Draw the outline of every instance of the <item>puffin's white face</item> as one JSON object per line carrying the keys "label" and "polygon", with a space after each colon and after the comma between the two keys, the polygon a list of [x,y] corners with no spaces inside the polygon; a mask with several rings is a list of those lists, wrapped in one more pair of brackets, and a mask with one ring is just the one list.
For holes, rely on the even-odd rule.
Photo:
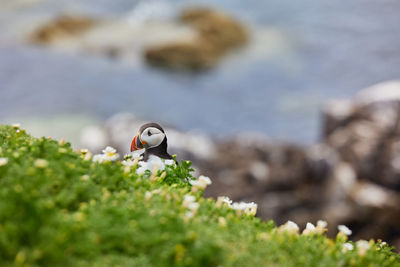
{"label": "puffin's white face", "polygon": [[140,140],[145,147],[147,148],[156,147],[160,145],[163,141],[165,137],[165,135],[162,131],[157,128],[153,127],[147,127],[142,133],[140,137]]}

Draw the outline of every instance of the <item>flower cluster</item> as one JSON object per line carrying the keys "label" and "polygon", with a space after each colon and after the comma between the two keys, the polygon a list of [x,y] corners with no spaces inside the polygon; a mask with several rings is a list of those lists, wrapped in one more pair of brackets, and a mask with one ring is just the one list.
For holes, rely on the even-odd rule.
{"label": "flower cluster", "polygon": [[255,216],[254,215],[256,214],[258,205],[256,203],[252,202],[248,203],[244,202],[234,202],[231,206],[232,209],[239,211],[243,211],[246,214]]}
{"label": "flower cluster", "polygon": [[244,202],[231,202],[233,201],[228,198],[230,197],[223,196],[219,196],[217,200],[217,206],[220,206],[225,205],[235,210],[240,214],[243,212],[248,215],[255,215],[257,211],[257,204],[253,202],[248,203]]}
{"label": "flower cluster", "polygon": [[229,197],[223,196],[219,196],[217,199],[217,206],[226,205],[230,206],[232,204],[232,200],[229,199]]}
{"label": "flower cluster", "polygon": [[[359,240],[354,245],[350,242],[346,242],[342,244],[342,252],[345,253],[352,250],[356,247],[359,255],[364,256],[371,247],[373,245],[373,241]],[[316,226],[309,222],[307,224],[305,228],[302,233],[303,235],[320,234],[324,234],[327,230],[327,222],[325,221],[319,220]],[[299,233],[299,227],[295,222],[289,221],[279,227],[278,228],[278,232],[282,233],[283,232],[296,235]],[[338,236],[342,238],[342,240],[346,240],[348,236],[352,234],[352,232],[347,226],[343,225],[338,225]],[[219,201],[226,201],[226,199],[222,200]]]}
{"label": "flower cluster", "polygon": [[352,233],[352,232],[347,226],[343,225],[338,225],[339,234],[342,234],[346,236],[350,236]]}
{"label": "flower cluster", "polygon": [[104,163],[102,162],[114,161],[118,159],[119,158],[119,154],[115,151],[117,150],[109,146],[107,146],[102,152],[104,153],[102,154],[98,154],[93,156],[93,161],[95,162]]}
{"label": "flower cluster", "polygon": [[291,234],[298,234],[299,230],[299,228],[297,224],[289,220],[285,224],[281,225],[278,229],[279,232],[285,232]]}
{"label": "flower cluster", "polygon": [[[307,222],[306,226],[302,233],[302,235],[319,235],[323,234],[328,231],[327,230],[327,222],[322,220],[319,220],[316,225],[316,227],[313,223]],[[298,234],[300,229],[298,225],[295,223],[289,220],[284,224],[279,227],[278,226],[278,231],[281,232],[285,232],[291,234]]]}
{"label": "flower cluster", "polygon": [[342,252],[345,253],[348,251],[352,251],[354,248],[353,244],[352,244],[348,242],[344,243],[343,242],[342,248]]}
{"label": "flower cluster", "polygon": [[147,170],[151,170],[152,174],[156,174],[158,170],[162,171],[164,170],[166,165],[171,165],[175,164],[174,160],[164,160],[156,156],[152,155],[150,155],[147,161],[140,161],[137,163],[141,166],[140,167],[136,169],[136,173],[140,175],[144,174]]}
{"label": "flower cluster", "polygon": [[356,242],[357,250],[358,248],[358,253],[360,256],[364,256],[369,249],[370,249],[371,245],[371,243],[365,240],[360,240]]}
{"label": "flower cluster", "polygon": [[[371,247],[372,243],[365,240],[360,240],[355,243],[358,251],[358,253],[360,256],[364,256]],[[344,253],[354,250],[354,246],[352,243],[348,242],[342,244],[342,252]]]}
{"label": "flower cluster", "polygon": [[134,158],[136,159],[132,160],[132,157],[129,157],[125,156],[123,162],[122,160],[122,165],[125,166],[124,171],[125,173],[129,173],[131,170],[131,169],[136,167],[138,163],[139,158]]}
{"label": "flower cluster", "polygon": [[327,232],[327,222],[320,219],[315,227],[313,223],[307,222],[306,227],[303,231],[302,234],[304,235],[321,234],[325,234],[323,233]]}
{"label": "flower cluster", "polygon": [[200,188],[200,190],[204,190],[207,186],[208,184],[209,186],[212,182],[210,178],[202,175],[196,180],[191,180],[190,183],[192,186],[192,190],[193,192],[197,192]]}

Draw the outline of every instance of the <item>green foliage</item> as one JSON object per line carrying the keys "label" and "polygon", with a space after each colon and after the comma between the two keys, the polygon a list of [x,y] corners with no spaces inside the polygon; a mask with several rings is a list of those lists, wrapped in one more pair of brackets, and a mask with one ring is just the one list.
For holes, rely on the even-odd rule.
{"label": "green foliage", "polygon": [[[164,175],[160,170],[153,178],[149,172],[143,176],[136,175],[135,166],[128,168],[119,162],[94,163],[87,157],[72,150],[70,144],[44,138],[34,138],[26,134],[24,130],[7,126],[0,126],[0,158],[3,162],[0,166],[0,266],[172,266],[368,266],[400,266],[400,256],[392,252],[390,247],[371,242],[371,248],[364,254],[357,249],[343,253],[344,237],[333,241],[322,235],[299,235],[280,231],[272,222],[264,222],[250,215],[242,214],[213,200],[201,197],[201,191],[193,190],[188,180],[192,180],[190,162],[184,161],[175,166],[166,166]],[[190,212],[184,201],[184,195],[195,195],[199,208]]]}

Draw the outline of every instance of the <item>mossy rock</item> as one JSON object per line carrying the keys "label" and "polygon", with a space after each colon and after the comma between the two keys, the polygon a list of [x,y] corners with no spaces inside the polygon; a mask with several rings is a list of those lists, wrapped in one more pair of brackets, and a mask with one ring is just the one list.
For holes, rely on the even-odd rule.
{"label": "mossy rock", "polygon": [[207,43],[222,53],[230,49],[242,46],[246,44],[248,40],[248,33],[245,27],[235,19],[223,13],[206,8],[191,8],[183,11],[180,16],[180,20],[196,29],[199,34],[199,39]]}
{"label": "mossy rock", "polygon": [[233,49],[243,46],[248,42],[248,33],[245,27],[240,23],[231,17],[223,13],[206,8],[191,8],[183,11],[179,18],[180,21],[192,27],[197,32],[197,37],[191,41],[178,41],[168,44],[148,48],[145,52],[145,58],[149,64],[172,69],[184,69],[197,70],[208,69],[215,66],[221,60],[224,55]]}
{"label": "mossy rock", "polygon": [[50,44],[58,40],[75,36],[83,33],[89,30],[95,24],[95,20],[87,17],[77,16],[62,15],[54,20],[47,23],[42,26],[32,33],[30,38],[31,42],[39,44]]}
{"label": "mossy rock", "polygon": [[184,43],[176,43],[148,49],[145,53],[145,57],[148,63],[155,66],[159,66],[178,70],[179,69],[183,70],[187,69],[192,70],[198,70],[207,69],[213,67],[217,62],[219,55],[220,54],[207,43],[200,41],[201,42],[193,43],[186,42]]}

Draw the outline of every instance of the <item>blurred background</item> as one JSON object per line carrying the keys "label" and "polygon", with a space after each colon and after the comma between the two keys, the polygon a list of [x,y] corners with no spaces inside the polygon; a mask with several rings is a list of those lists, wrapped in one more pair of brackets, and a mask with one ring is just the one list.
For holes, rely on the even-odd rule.
{"label": "blurred background", "polygon": [[225,194],[235,200],[256,201],[259,205],[258,215],[265,219],[273,219],[279,224],[290,219],[304,226],[307,221],[327,220],[333,234],[337,224],[348,224],[354,231],[354,239],[380,238],[400,248],[400,81],[400,15],[400,2],[393,0],[376,1],[372,0],[337,1],[319,0],[224,1],[136,0],[1,0],[0,9],[0,123],[19,123],[35,136],[65,137],[76,148],[85,147],[96,153],[107,145],[115,146],[122,155],[128,152],[131,139],[143,122],[156,121],[166,127],[171,151],[180,158],[192,160],[198,173],[209,175],[214,182],[205,195],[214,197]]}

